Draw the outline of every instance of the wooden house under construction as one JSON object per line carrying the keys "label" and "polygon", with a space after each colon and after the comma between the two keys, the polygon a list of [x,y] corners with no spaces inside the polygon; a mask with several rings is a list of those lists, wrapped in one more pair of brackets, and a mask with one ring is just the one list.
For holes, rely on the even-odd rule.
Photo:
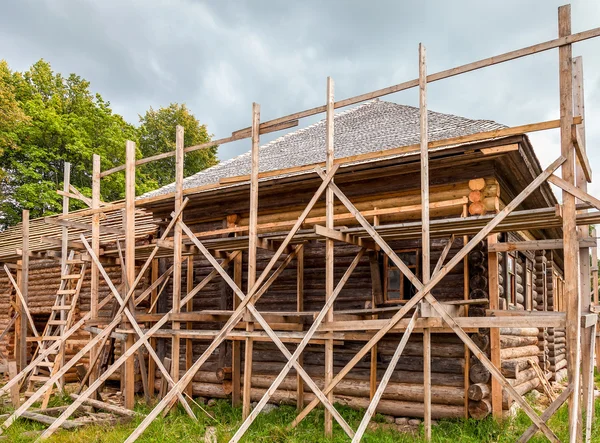
{"label": "wooden house under construction", "polygon": [[[53,391],[71,380],[81,384],[76,401],[41,435],[45,439],[107,382],[120,383],[125,408],[133,408],[136,394],[161,399],[127,441],[135,441],[157,415],[179,401],[191,416],[189,397],[230,398],[234,405],[241,405],[245,421],[231,440],[238,441],[267,402],[298,405],[297,425],[319,402],[325,407],[325,433],[331,435],[334,419],[354,441],[360,440],[373,414],[424,418],[425,438],[430,438],[431,418],[500,417],[516,403],[534,422],[521,441],[526,441],[539,429],[552,441],[558,441],[546,421],[568,399],[570,403],[570,440],[591,436],[594,349],[596,338],[598,279],[595,235],[588,227],[600,221],[600,201],[586,192],[592,175],[585,149],[582,63],[571,55],[571,44],[600,35],[600,28],[570,35],[570,8],[559,8],[559,39],[427,76],[424,47],[419,48],[419,79],[336,102],[331,78],[327,81],[327,105],[265,122],[260,121],[260,106],[252,106],[252,126],[205,145],[184,147],[182,127],[177,128],[176,151],[136,160],[134,143],[126,143],[127,164],[102,171],[100,157],[94,157],[91,199],[69,184],[69,164],[65,165],[62,214],[30,221],[26,210],[22,224],[0,233],[0,295],[0,355],[13,374],[0,393],[12,392],[16,404],[20,384],[27,399],[5,423],[6,427],[39,400],[45,408]],[[553,48],[559,48],[561,119],[510,127],[487,120],[475,120],[427,110],[426,83]],[[252,150],[184,179],[185,153],[250,137]],[[135,196],[135,167],[175,156],[176,182],[145,195]],[[543,169],[526,133],[560,128],[562,155]],[[110,203],[100,201],[101,178],[125,170],[126,200]],[[299,119],[324,112],[327,118],[260,146],[260,134],[298,127]],[[388,94],[419,86],[419,108],[378,99]],[[553,402],[540,417],[521,396],[533,389],[543,390]],[[333,403],[367,410],[357,431],[350,428]],[[82,200],[90,209],[69,212],[70,199]],[[555,393],[550,381],[568,379],[566,390]],[[559,202],[549,183],[563,191]],[[358,105],[336,113],[335,108]]]}

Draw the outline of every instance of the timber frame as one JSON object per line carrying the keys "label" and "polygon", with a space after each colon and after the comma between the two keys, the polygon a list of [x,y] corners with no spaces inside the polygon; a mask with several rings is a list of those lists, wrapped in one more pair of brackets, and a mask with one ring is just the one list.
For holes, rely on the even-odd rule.
{"label": "timber frame", "polygon": [[[491,406],[494,417],[501,418],[503,388],[533,421],[519,441],[526,442],[539,430],[551,441],[560,441],[546,423],[564,402],[569,401],[569,442],[590,441],[594,398],[593,380],[598,298],[595,237],[590,237],[588,226],[600,220],[600,200],[586,193],[592,174],[586,153],[582,60],[572,56],[572,44],[600,36],[600,28],[572,34],[569,4],[558,9],[559,38],[433,74],[427,74],[425,47],[419,44],[419,78],[335,102],[333,80],[328,78],[324,105],[261,123],[259,104],[252,104],[251,126],[208,144],[184,147],[183,127],[177,127],[176,151],[136,160],[134,142],[126,143],[126,164],[101,172],[100,158],[94,155],[91,200],[68,183],[68,166],[62,191],[64,213],[45,222],[54,235],[44,236],[47,251],[31,250],[29,214],[24,210],[21,238],[12,258],[17,264],[18,316],[16,320],[18,373],[0,389],[0,395],[11,393],[42,362],[84,327],[96,326],[91,340],[58,368],[2,425],[0,434],[39,399],[49,397],[54,385],[61,387],[66,372],[88,354],[91,362],[74,402],[39,436],[45,440],[88,399],[93,397],[108,378],[123,366],[125,408],[134,408],[135,358],[140,362],[146,397],[152,396],[156,368],[163,373],[163,396],[126,441],[134,442],[160,413],[167,413],[178,400],[195,419],[186,397],[190,397],[192,378],[224,341],[232,340],[232,402],[242,404],[244,421],[230,441],[239,441],[292,369],[297,373],[299,415],[290,426],[295,426],[321,403],[325,408],[325,435],[332,435],[334,419],[353,442],[360,442],[414,329],[423,333],[424,420],[425,438],[431,439],[431,332],[442,330],[456,334],[465,345],[465,356],[474,355],[491,375]],[[433,141],[428,140],[427,87],[429,83],[551,49],[559,49],[560,119]],[[451,203],[464,210],[462,217],[431,220],[429,165],[432,149],[519,135],[549,129],[561,130],[561,155],[493,215],[468,218],[465,200]],[[59,338],[27,362],[28,273],[30,257],[60,258],[63,269],[70,251],[91,265],[91,310],[62,330]],[[568,388],[539,416],[500,371],[500,329],[523,324],[534,328],[566,327],[568,371]],[[419,89],[420,144],[344,158],[334,157],[334,110],[410,88]],[[418,223],[385,224],[380,221],[386,210],[360,211],[339,186],[335,176],[343,167],[362,161],[377,161],[408,152],[419,156],[420,203],[412,208],[421,214]],[[501,252],[548,250],[563,250],[565,312],[549,312],[539,315],[505,312],[500,315],[498,262]],[[334,303],[361,259],[378,250],[416,287],[416,294],[398,306],[362,310],[363,320],[336,322]],[[300,119],[325,112],[326,116],[326,163],[259,173],[259,135],[297,126]],[[487,244],[489,270],[489,316],[467,318],[455,315],[431,293],[434,287],[483,242]],[[380,381],[375,373],[370,379],[371,398],[358,429],[352,429],[334,406],[333,388],[369,353],[372,361],[380,341],[389,331],[403,334]],[[184,190],[184,154],[245,138],[251,138],[251,174],[223,179],[220,183]],[[195,233],[183,219],[194,193],[250,182],[249,223],[241,226],[233,214],[222,229]],[[304,173],[318,178],[314,192],[296,221],[258,225],[259,185],[265,180],[291,173]],[[308,330],[280,330],[276,325],[304,315],[303,257],[306,241],[325,240],[325,302],[320,310],[312,313]],[[281,351],[287,362],[253,409],[250,404],[253,346],[256,341],[270,341]],[[175,157],[175,193],[135,199],[135,167],[168,157]],[[295,259],[298,272],[296,312],[260,312],[255,304]],[[234,295],[232,311],[192,312],[192,299],[219,276]],[[560,208],[518,211],[522,203],[548,181],[563,191]],[[302,352],[310,342],[325,345],[324,386],[322,390],[303,367]],[[364,344],[341,370],[334,373],[334,344],[345,333],[363,333]],[[420,276],[415,275],[388,243],[399,238],[420,239]],[[101,178],[125,170],[126,198],[122,202],[105,203],[100,200]],[[500,243],[499,232],[546,228],[562,228],[562,238]],[[336,284],[334,277],[334,242],[359,246],[358,252]],[[152,228],[150,212],[155,204],[171,205],[172,211],[157,240],[140,244]],[[106,341],[124,337],[121,356],[101,371],[98,362]],[[489,327],[490,335],[489,357],[464,330]],[[452,235],[434,269],[430,269],[432,237]],[[215,331],[191,331],[191,322],[220,317],[224,327]],[[171,309],[158,312],[155,308],[169,279],[173,288]],[[193,257],[208,261],[213,269],[195,285]],[[157,353],[158,337],[171,339],[170,368]],[[257,250],[266,248],[274,253],[264,269],[257,269]],[[112,302],[115,314],[107,324],[98,324],[98,312]],[[122,284],[115,284],[106,269],[109,263],[122,266]],[[314,220],[308,216],[322,195],[325,199],[325,216]],[[191,342],[201,339],[210,343],[195,362]],[[69,213],[69,199],[80,199],[90,208]],[[507,144],[482,148],[489,154],[519,149]],[[148,314],[137,315],[134,308],[149,297],[152,306]],[[173,264],[168,270],[159,268],[157,257],[171,257]],[[304,385],[312,390],[315,398],[304,407]],[[335,215],[334,198],[346,208],[346,216]],[[109,286],[109,294],[100,300],[99,287],[102,280]],[[455,237],[464,242],[459,251],[449,256]],[[185,346],[185,368],[180,369],[181,341]],[[247,287],[242,288],[243,263],[247,263]],[[354,220],[355,228],[340,225],[341,218]],[[241,340],[245,342],[244,372],[241,367]],[[147,371],[141,349],[145,348],[150,356]],[[148,272],[152,277],[144,289],[140,284]],[[293,353],[285,344],[297,343]],[[392,317],[376,318],[385,311]],[[594,267],[588,266],[591,251]],[[226,270],[231,263],[233,275]]]}

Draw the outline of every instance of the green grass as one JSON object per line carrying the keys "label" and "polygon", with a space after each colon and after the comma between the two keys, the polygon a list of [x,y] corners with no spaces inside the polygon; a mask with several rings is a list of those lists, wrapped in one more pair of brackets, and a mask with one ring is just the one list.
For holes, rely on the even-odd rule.
{"label": "green grass", "polygon": [[[181,408],[174,410],[169,416],[155,420],[138,441],[143,442],[152,442],[181,443],[191,441],[203,441],[207,426],[216,426],[219,441],[227,442],[241,423],[241,408],[233,408],[228,401],[222,400],[210,407],[204,407],[217,421],[210,418],[197,406],[193,406],[194,411],[199,418],[197,422],[192,421]],[[261,414],[248,431],[243,441],[272,443],[285,442],[305,443],[320,442],[345,442],[349,441],[340,427],[336,423],[332,440],[323,437],[323,410],[315,410],[295,429],[287,428],[297,414],[295,408],[288,406],[282,406],[268,414]],[[490,417],[484,420],[441,420],[432,430],[432,442],[514,442],[531,422],[521,410],[514,419],[498,423]],[[109,427],[89,426],[77,431],[60,430],[48,441],[55,442],[115,443],[124,441],[142,419],[140,418],[126,424]],[[366,433],[363,441],[383,443],[392,442],[422,442],[423,428],[411,433],[400,433],[394,426],[386,425],[382,417],[375,416],[373,422],[378,423]],[[44,429],[43,425],[19,419],[5,433],[12,442],[33,442],[36,436],[22,435],[28,431]],[[564,405],[550,421],[549,426],[562,441],[567,440],[568,428],[567,424],[568,412]],[[363,413],[339,405],[340,412],[355,430],[358,425]],[[592,441],[600,442],[600,430],[597,426],[593,432]],[[67,398],[53,399],[52,407],[68,402]],[[144,414],[150,410],[146,405],[138,404],[135,409]],[[530,441],[535,442],[543,442],[547,441],[543,435],[539,434]],[[600,399],[596,404],[595,413],[597,417],[600,413]]]}

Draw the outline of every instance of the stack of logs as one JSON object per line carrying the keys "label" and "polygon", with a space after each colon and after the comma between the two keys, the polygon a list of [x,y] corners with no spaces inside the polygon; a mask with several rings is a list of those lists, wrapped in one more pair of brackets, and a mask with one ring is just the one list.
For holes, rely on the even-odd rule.
{"label": "stack of logs", "polygon": [[[530,363],[531,358],[539,364],[538,351],[538,328],[501,328],[500,332],[501,356],[501,371],[511,385],[522,395],[538,387],[540,381]],[[470,416],[477,419],[482,419],[491,413],[491,373],[473,356],[469,373],[471,384],[468,391]],[[486,354],[489,350],[489,336],[485,334],[473,334],[471,337]],[[507,393],[503,390],[503,409],[509,409],[511,402]]]}
{"label": "stack of logs", "polygon": [[492,178],[488,179],[480,178],[469,180],[469,187],[470,191],[469,196],[469,206],[468,210],[470,215],[483,215],[489,212],[499,212],[499,207],[500,187],[496,179]]}

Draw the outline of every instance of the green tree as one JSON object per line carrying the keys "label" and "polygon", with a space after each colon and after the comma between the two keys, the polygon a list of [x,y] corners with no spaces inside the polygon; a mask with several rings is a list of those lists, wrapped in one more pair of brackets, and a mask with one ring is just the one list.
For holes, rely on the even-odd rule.
{"label": "green tree", "polygon": [[[184,147],[192,146],[210,142],[212,136],[208,134],[206,126],[201,124],[190,112],[185,104],[173,103],[166,107],[155,110],[151,107],[144,116],[140,116],[139,139],[140,149],[144,157],[175,150],[176,126],[181,125],[184,129]],[[188,176],[214,165],[218,162],[216,157],[217,145],[196,151],[185,155],[184,175]],[[156,180],[156,186],[161,187],[173,182],[175,178],[175,160],[173,156],[165,159],[142,166],[144,173]]]}
{"label": "green tree", "polygon": [[[71,183],[85,195],[90,196],[92,162],[93,154],[101,155],[103,171],[125,162],[125,142],[132,139],[138,146],[136,157],[148,156],[174,149],[176,124],[184,125],[186,146],[209,141],[210,137],[205,129],[183,105],[173,105],[157,111],[151,109],[142,120],[142,127],[138,129],[124,120],[120,115],[113,113],[108,102],[99,95],[91,92],[89,82],[74,73],[66,77],[52,71],[50,64],[43,60],[37,61],[26,73],[11,72],[6,62],[0,60],[0,229],[20,221],[22,209],[29,209],[33,218],[58,213],[62,208],[62,198],[55,192],[62,187],[64,163],[71,162]],[[136,191],[138,195],[173,181],[174,167],[171,160],[136,168]],[[101,196],[104,201],[113,201],[124,197],[124,172],[119,172],[102,178]],[[186,172],[189,174],[216,163],[216,147],[186,156]],[[83,207],[83,203],[72,199],[71,210]]]}

